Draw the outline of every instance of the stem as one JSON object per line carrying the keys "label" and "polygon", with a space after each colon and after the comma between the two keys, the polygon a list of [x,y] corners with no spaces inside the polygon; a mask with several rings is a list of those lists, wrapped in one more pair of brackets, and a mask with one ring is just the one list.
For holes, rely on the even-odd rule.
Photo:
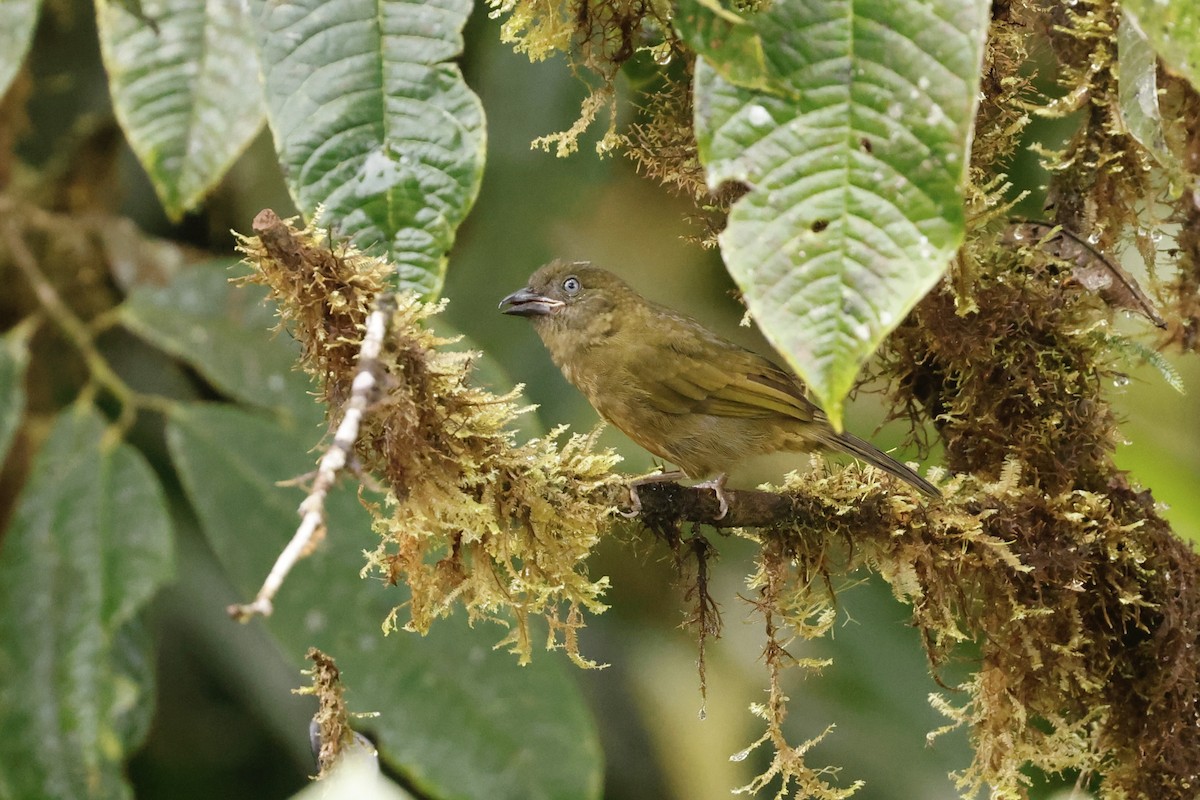
{"label": "stem", "polygon": [[115,426],[118,434],[123,433],[133,424],[137,405],[159,406],[158,402],[140,403],[137,395],[112,369],[96,347],[89,327],[67,305],[40,268],[35,257],[27,246],[15,221],[11,219],[4,224],[5,242],[16,266],[25,276],[46,314],[78,350],[84,361],[92,381],[109,391],[119,402],[121,409]]}

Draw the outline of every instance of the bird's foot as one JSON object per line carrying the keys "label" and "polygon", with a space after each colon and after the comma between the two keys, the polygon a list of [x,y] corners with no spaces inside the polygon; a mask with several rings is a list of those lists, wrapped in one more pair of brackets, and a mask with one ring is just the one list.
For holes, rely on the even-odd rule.
{"label": "bird's foot", "polygon": [[719,512],[715,519],[719,520],[725,518],[729,509],[728,497],[724,490],[727,479],[727,475],[723,472],[714,479],[697,484],[692,488],[703,489],[712,489],[716,495],[719,505]]}
{"label": "bird's foot", "polygon": [[629,494],[631,507],[626,510],[617,509],[617,513],[626,519],[630,519],[639,515],[642,508],[642,504],[635,485],[629,485]]}
{"label": "bird's foot", "polygon": [[661,470],[656,472],[641,476],[636,478],[629,483],[629,491],[631,507],[629,510],[619,510],[618,513],[625,518],[632,518],[638,516],[642,509],[642,504],[637,490],[639,486],[648,484],[676,480],[685,476],[681,470]]}

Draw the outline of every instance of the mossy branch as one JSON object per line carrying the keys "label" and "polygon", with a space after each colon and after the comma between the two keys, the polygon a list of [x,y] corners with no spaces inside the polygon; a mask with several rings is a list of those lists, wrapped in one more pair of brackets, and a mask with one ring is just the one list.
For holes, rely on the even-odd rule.
{"label": "mossy branch", "polygon": [[[804,766],[806,746],[787,747],[781,731],[787,704],[779,680],[784,667],[799,663],[786,654],[789,640],[823,635],[832,620],[835,581],[863,567],[879,573],[912,609],[936,672],[968,640],[979,647],[980,660],[960,699],[937,701],[955,725],[967,725],[978,757],[961,778],[964,787],[1022,791],[1025,765],[1104,776],[1106,787],[1149,797],[1174,797],[1200,779],[1200,729],[1191,724],[1200,705],[1200,561],[1159,516],[1149,493],[1133,491],[1110,464],[1112,416],[1097,398],[1102,344],[1082,323],[1094,310],[1094,298],[1045,279],[1012,286],[980,279],[976,296],[994,298],[966,317],[943,309],[949,290],[931,295],[896,340],[891,357],[940,377],[906,381],[912,405],[938,410],[949,462],[976,468],[945,481],[946,497],[930,503],[871,468],[814,469],[791,477],[779,491],[732,491],[729,515],[720,521],[714,493],[667,483],[642,488],[642,521],[678,546],[683,522],[738,528],[761,545],[752,587],[767,625],[773,701],[761,707],[781,778],[812,796],[842,796],[824,771]],[[494,396],[470,385],[471,354],[453,353],[420,323],[435,308],[401,297],[379,363],[379,394],[366,410],[354,453],[366,471],[383,477],[390,491],[385,503],[372,505],[382,542],[367,567],[412,587],[406,623],[394,611],[391,624],[421,631],[460,604],[471,617],[510,624],[507,643],[525,660],[533,653],[528,619],[543,614],[550,622],[554,642],[587,667],[576,638],[586,611],[600,612],[607,579],[588,576],[586,560],[627,497],[612,454],[595,450],[594,436],[550,437],[519,444],[507,426],[521,410],[514,395]],[[278,298],[336,417],[352,395],[353,357],[368,309],[381,291],[387,266],[348,249],[331,250],[324,231],[292,229],[280,221],[269,234],[242,245]],[[989,349],[1007,335],[1042,343],[1029,352]],[[989,417],[989,436],[972,427],[964,406]],[[1014,335],[1008,308],[1029,309]],[[698,585],[696,600],[709,612],[716,607]],[[1023,254],[1001,248],[998,265]],[[927,355],[901,358],[905,349],[919,346]],[[983,396],[999,387],[1005,390],[991,405]],[[720,630],[709,613],[704,634]]]}

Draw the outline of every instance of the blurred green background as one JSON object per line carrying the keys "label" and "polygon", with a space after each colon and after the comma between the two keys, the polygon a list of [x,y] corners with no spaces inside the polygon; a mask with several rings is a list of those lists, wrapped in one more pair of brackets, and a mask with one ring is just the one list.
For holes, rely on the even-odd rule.
{"label": "blurred green background", "polygon": [[[453,250],[445,293],[451,302],[445,318],[487,356],[486,370],[524,384],[543,428],[566,421],[576,430],[591,429],[597,416],[554,368],[528,324],[496,313],[497,302],[540,264],[555,257],[592,260],[619,273],[650,297],[689,313],[748,346],[765,350],[760,336],[738,325],[742,312],[716,252],[689,243],[688,205],[643,178],[622,158],[597,159],[588,149],[565,161],[529,148],[531,139],[570,126],[586,91],[560,60],[533,65],[498,41],[499,25],[478,8],[467,31],[465,78],[482,98],[488,117],[488,161],[481,195]],[[724,637],[708,650],[708,701],[704,707],[698,689],[695,636],[678,627],[688,607],[671,559],[662,544],[632,529],[601,547],[593,573],[612,575],[611,611],[591,622],[582,642],[585,656],[613,665],[604,671],[572,671],[596,715],[607,763],[605,796],[614,800],[726,798],[763,768],[765,752],[730,761],[762,732],[747,706],[765,700],[761,623],[739,597],[752,561],[753,545],[734,538],[711,536],[720,553],[713,592],[725,615]],[[303,787],[314,768],[307,753],[307,720],[312,702],[286,693],[302,681],[287,665],[264,659],[256,629],[234,626],[222,614],[229,590],[202,553],[183,545],[180,572],[189,589],[170,589],[155,619],[160,640],[158,708],[149,742],[130,767],[138,797],[286,797]],[[865,779],[862,799],[957,797],[947,772],[966,767],[970,758],[964,733],[957,731],[926,745],[925,734],[945,722],[927,703],[927,694],[940,690],[928,675],[925,654],[906,612],[882,582],[861,575],[862,584],[839,595],[839,617],[831,639],[792,645],[795,656],[833,658],[823,676],[789,675],[792,737],[796,742],[836,722],[837,728],[809,757],[810,763],[842,766],[841,780]],[[1147,366],[1131,369],[1131,383],[1112,389],[1114,403],[1125,422],[1117,461],[1135,481],[1152,489],[1179,533],[1200,541],[1200,365],[1177,363],[1192,394],[1180,396]],[[52,2],[43,18],[31,58],[37,87],[29,106],[32,127],[19,149],[29,163],[45,165],[83,127],[111,122],[89,3]],[[213,195],[205,211],[170,226],[133,157],[123,145],[119,154],[119,210],[150,232],[225,254],[233,253],[229,228],[245,231],[260,208],[292,209],[264,131]],[[886,449],[899,443],[905,431],[898,424],[876,430],[885,410],[872,395],[856,401],[846,425]],[[733,481],[750,486],[806,464],[804,457],[778,457],[752,467]],[[651,459],[611,428],[602,441],[622,452],[628,472],[645,471]],[[1154,331],[1138,319],[1122,321],[1127,330],[1152,343]],[[210,609],[184,607],[196,592],[212,594]],[[966,661],[945,670],[946,684],[971,665]],[[253,673],[261,679],[252,686],[229,678]],[[1043,179],[1031,171],[1023,178],[1032,187]],[[1038,789],[1046,797],[1058,783]]]}

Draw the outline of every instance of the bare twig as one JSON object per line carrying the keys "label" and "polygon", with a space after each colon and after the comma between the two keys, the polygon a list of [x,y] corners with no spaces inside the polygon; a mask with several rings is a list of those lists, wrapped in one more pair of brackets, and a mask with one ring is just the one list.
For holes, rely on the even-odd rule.
{"label": "bare twig", "polygon": [[378,380],[378,362],[394,303],[391,295],[380,295],[365,324],[365,333],[359,351],[357,371],[342,419],[338,425],[332,442],[320,460],[309,494],[300,505],[301,522],[292,538],[277,559],[252,603],[231,605],[227,610],[232,618],[245,622],[256,615],[269,616],[273,610],[273,600],[293,566],[310,551],[325,532],[325,500],[337,476],[346,466],[351,457],[364,415],[374,398]]}
{"label": "bare twig", "polygon": [[160,407],[151,399],[137,395],[113,370],[97,349],[89,326],[78,317],[63,300],[51,282],[42,271],[36,258],[27,245],[16,220],[10,217],[3,225],[4,241],[14,264],[26,278],[47,316],[77,349],[82,357],[94,384],[104,388],[114,396],[119,403],[120,411],[115,428],[116,436],[128,429],[133,423],[138,406]]}

